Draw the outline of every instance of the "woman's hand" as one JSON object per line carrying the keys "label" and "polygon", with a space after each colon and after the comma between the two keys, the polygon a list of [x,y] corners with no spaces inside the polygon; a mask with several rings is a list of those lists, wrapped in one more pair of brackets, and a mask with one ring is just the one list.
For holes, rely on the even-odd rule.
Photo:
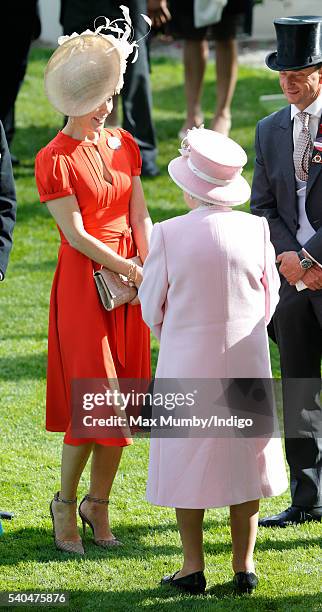
{"label": "woman's hand", "polygon": [[[137,265],[136,268],[136,274],[135,285],[137,289],[138,289],[141,284],[143,280],[143,269],[141,266]],[[135,306],[140,304],[140,301],[138,296],[137,294],[133,300],[129,302],[130,305]]]}
{"label": "woman's hand", "polygon": [[[141,284],[143,280],[143,269],[141,265],[136,264],[134,286],[138,289]],[[135,306],[140,304],[140,300],[137,294],[133,300],[129,302],[130,305]],[[121,275],[120,274],[122,282],[126,285],[129,285],[129,279],[125,277]],[[133,258],[132,261],[136,259],[138,258]]]}
{"label": "woman's hand", "polygon": [[133,300],[129,302],[129,305],[134,306],[136,306],[140,304],[140,301],[138,296],[137,294]]}
{"label": "woman's hand", "polygon": [[157,28],[161,27],[164,24],[171,19],[171,15],[168,9],[167,2],[166,0],[148,0],[148,14],[152,21],[152,25]]}
{"label": "woman's hand", "polygon": [[90,259],[95,261],[112,271],[122,275],[127,276],[129,271],[129,261],[116,253],[110,247],[91,235],[85,230],[81,213],[75,195],[71,195],[46,202],[48,209],[67,240],[71,246]]}
{"label": "woman's hand", "polygon": [[143,280],[143,269],[141,266],[137,265],[136,274],[135,286],[138,288],[139,288]]}

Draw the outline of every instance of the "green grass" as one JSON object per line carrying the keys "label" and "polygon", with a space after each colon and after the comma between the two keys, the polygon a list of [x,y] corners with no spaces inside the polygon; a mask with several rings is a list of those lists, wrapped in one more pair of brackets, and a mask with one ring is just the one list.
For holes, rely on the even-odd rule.
{"label": "green grass", "polygon": [[[125,450],[120,469],[115,482],[110,511],[114,533],[124,541],[123,549],[101,551],[86,539],[86,558],[82,560],[67,557],[54,550],[48,504],[59,484],[59,470],[62,435],[44,432],[44,416],[48,302],[58,245],[58,233],[44,206],[39,204],[33,173],[34,154],[52,138],[61,125],[61,118],[49,106],[44,97],[42,79],[44,64],[50,53],[44,50],[33,50],[26,79],[17,104],[17,133],[13,150],[23,163],[15,172],[19,207],[14,247],[6,281],[0,288],[1,335],[0,350],[1,403],[0,410],[1,438],[0,508],[15,511],[14,521],[4,523],[6,533],[0,540],[0,590],[65,590],[70,592],[70,610],[115,610],[192,611],[206,610],[311,612],[321,610],[321,527],[317,524],[275,531],[260,530],[256,551],[256,561],[261,583],[251,600],[233,599],[228,582],[231,577],[230,557],[231,551],[227,509],[207,511],[205,525],[205,544],[209,593],[204,599],[182,596],[157,586],[161,576],[178,568],[182,558],[173,510],[153,507],[145,501],[145,485],[147,472],[148,440],[137,440],[134,446]],[[181,193],[168,179],[166,170],[169,159],[176,155],[178,144],[176,135],[184,119],[182,67],[174,61],[153,60],[154,114],[159,141],[161,177],[144,181],[144,191],[154,221],[186,212]],[[266,111],[258,102],[260,94],[279,92],[276,77],[263,70],[241,68],[233,108],[233,137],[246,148],[249,158],[245,176],[251,180],[253,161],[253,139],[255,123]],[[214,103],[213,70],[208,67],[204,97],[206,125],[210,119]],[[263,500],[261,508],[263,514],[284,508],[288,502],[288,492],[282,498]],[[277,349],[272,347],[273,374],[279,374]],[[86,470],[81,482],[79,497],[87,491],[88,475]],[[157,345],[153,342],[154,365],[157,355]]]}

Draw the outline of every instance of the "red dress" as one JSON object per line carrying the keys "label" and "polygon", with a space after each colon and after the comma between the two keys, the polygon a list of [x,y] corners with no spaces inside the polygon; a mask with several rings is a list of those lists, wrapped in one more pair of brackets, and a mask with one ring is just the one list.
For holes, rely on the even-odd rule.
{"label": "red dress", "polygon": [[[100,267],[70,245],[60,230],[61,242],[51,294],[49,320],[46,416],[46,429],[50,431],[65,431],[65,443],[77,445],[90,441],[106,445],[124,446],[132,443],[130,437],[89,439],[71,437],[71,380],[85,378],[150,378],[150,339],[149,330],[142,319],[140,306],[121,306],[110,312],[106,311],[101,304],[93,278],[93,269]],[[41,149],[36,158],[35,174],[41,203],[75,194],[82,216],[85,230],[125,258],[130,258],[137,254],[129,223],[129,205],[132,189],[132,176],[140,175],[141,165],[139,149],[132,136],[122,129],[102,130],[98,144],[77,140],[61,132],[45,147]],[[112,178],[112,183],[108,183],[104,178],[97,154],[96,147]],[[109,139],[113,136],[119,138],[122,147],[116,149],[109,147]]]}

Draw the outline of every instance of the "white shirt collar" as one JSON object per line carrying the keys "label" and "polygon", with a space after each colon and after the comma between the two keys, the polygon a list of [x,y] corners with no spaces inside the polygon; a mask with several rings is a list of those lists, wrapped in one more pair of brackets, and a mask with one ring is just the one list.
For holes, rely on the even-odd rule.
{"label": "white shirt collar", "polygon": [[[321,117],[322,111],[322,88],[321,91],[319,95],[308,107],[303,110],[308,113],[319,118]],[[293,120],[294,116],[300,112],[302,112],[293,104],[291,104],[291,120]]]}

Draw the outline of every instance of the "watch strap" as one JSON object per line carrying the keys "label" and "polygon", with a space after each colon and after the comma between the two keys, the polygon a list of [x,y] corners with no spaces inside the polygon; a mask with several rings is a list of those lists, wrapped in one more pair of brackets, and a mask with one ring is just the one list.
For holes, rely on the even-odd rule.
{"label": "watch strap", "polygon": [[311,259],[306,255],[305,255],[303,251],[302,250],[302,249],[298,251],[297,254],[300,260],[301,261],[305,259]]}

